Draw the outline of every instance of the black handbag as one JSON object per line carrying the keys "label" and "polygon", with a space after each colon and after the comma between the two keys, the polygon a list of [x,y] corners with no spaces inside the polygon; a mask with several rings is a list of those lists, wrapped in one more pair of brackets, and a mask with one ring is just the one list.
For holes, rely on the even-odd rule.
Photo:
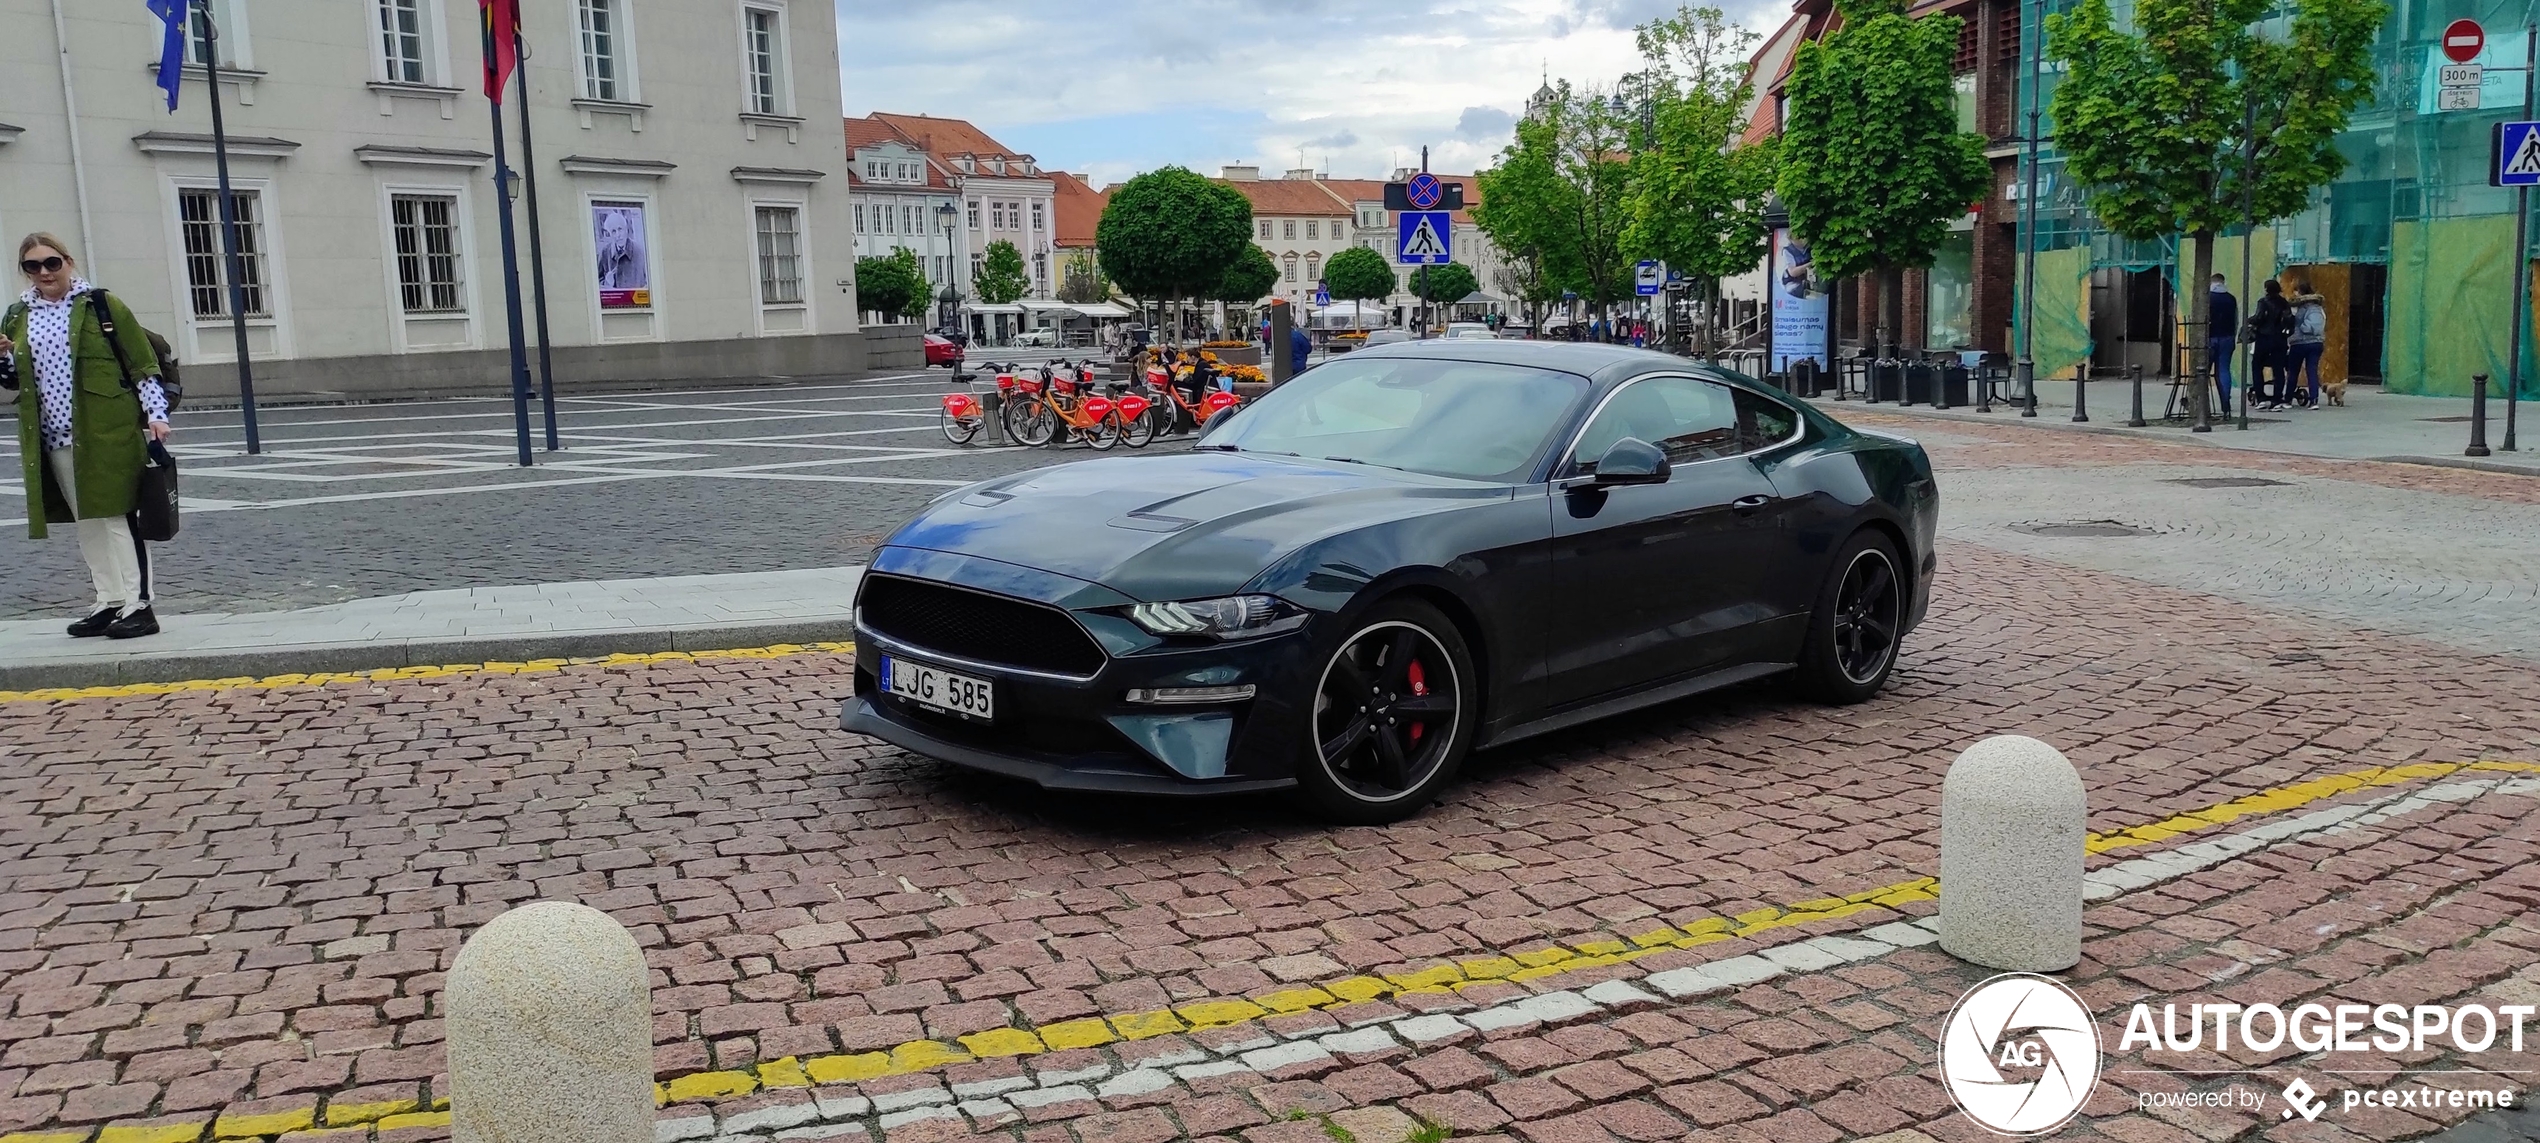
{"label": "black handbag", "polygon": [[172,456],[159,441],[150,441],[141,471],[129,523],[136,538],[143,541],[160,542],[173,539],[179,531],[179,496],[177,467]]}

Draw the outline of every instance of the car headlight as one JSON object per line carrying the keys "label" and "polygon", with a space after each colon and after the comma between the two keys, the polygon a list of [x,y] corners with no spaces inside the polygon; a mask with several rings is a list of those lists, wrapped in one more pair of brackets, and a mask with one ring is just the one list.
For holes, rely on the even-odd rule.
{"label": "car headlight", "polygon": [[1129,618],[1141,628],[1155,635],[1237,640],[1253,638],[1290,631],[1302,626],[1308,614],[1304,609],[1275,596],[1255,594],[1197,600],[1138,603],[1128,609]]}

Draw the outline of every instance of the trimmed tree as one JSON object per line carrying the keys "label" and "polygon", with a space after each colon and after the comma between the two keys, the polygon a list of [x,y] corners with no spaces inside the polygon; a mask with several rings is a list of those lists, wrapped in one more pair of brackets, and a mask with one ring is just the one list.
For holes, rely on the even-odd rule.
{"label": "trimmed tree", "polygon": [[1397,283],[1393,269],[1378,251],[1361,246],[1354,246],[1336,253],[1324,266],[1324,283],[1332,297],[1359,303],[1387,298],[1394,292]]}
{"label": "trimmed tree", "polygon": [[1639,27],[1637,44],[1659,81],[1653,84],[1652,135],[1634,156],[1630,223],[1624,235],[1625,248],[1640,256],[1658,259],[1694,278],[1703,292],[1706,316],[1716,321],[1718,280],[1750,271],[1764,258],[1769,232],[1763,221],[1764,204],[1778,175],[1777,148],[1772,142],[1738,146],[1744,108],[1751,95],[1747,54],[1755,35],[1726,21],[1720,8],[1681,6],[1676,14]]}
{"label": "trimmed tree", "polygon": [[922,315],[929,301],[929,289],[916,255],[909,248],[901,247],[889,254],[859,258],[855,264],[856,296],[859,310],[880,314],[890,319],[913,318]]}
{"label": "trimmed tree", "polygon": [[1880,341],[1891,346],[1901,331],[1903,270],[1929,266],[1951,223],[1987,194],[1991,177],[1980,134],[1956,131],[1952,66],[1962,23],[1956,16],[1908,17],[1902,0],[1837,0],[1843,26],[1820,40],[1799,44],[1785,87],[1786,107],[1777,184],[1795,235],[1807,243],[1820,272],[1835,278],[1877,271],[1880,284]]}
{"label": "trimmed tree", "polygon": [[2138,0],[2131,33],[2119,30],[2106,0],[2085,0],[2069,14],[2046,17],[2048,56],[2069,66],[2050,103],[2056,143],[2098,218],[2119,235],[2140,241],[2184,233],[2192,239],[2192,310],[2195,327],[2208,328],[2214,238],[2219,231],[2244,219],[2271,220],[2304,210],[2313,191],[2345,169],[2333,139],[2374,91],[2375,73],[2369,53],[2388,9],[2378,0],[2296,0],[2288,37],[2279,42],[2253,33],[2250,27],[2275,8],[2271,0]]}
{"label": "trimmed tree", "polygon": [[1200,298],[1219,288],[1230,266],[1253,247],[1251,205],[1240,193],[1176,165],[1137,175],[1111,195],[1097,226],[1096,239],[1101,270],[1130,295],[1142,302]]}
{"label": "trimmed tree", "polygon": [[1482,201],[1473,211],[1474,220],[1503,252],[1538,265],[1553,296],[1567,289],[1599,309],[1631,294],[1630,261],[1623,254],[1622,233],[1630,221],[1627,121],[1598,93],[1577,91],[1561,80],[1548,104],[1517,123],[1515,141],[1501,153],[1499,165],[1478,175]]}
{"label": "trimmed tree", "polygon": [[1473,271],[1462,263],[1451,263],[1414,268],[1410,277],[1413,292],[1433,305],[1454,304],[1479,289],[1479,283]]}
{"label": "trimmed tree", "polygon": [[984,249],[980,267],[973,275],[973,287],[981,300],[990,304],[1008,304],[1024,296],[1031,287],[1020,252],[1010,241],[998,240]]}
{"label": "trimmed tree", "polygon": [[1260,247],[1247,242],[1243,251],[1224,271],[1218,283],[1206,296],[1208,300],[1244,305],[1253,304],[1269,293],[1276,283],[1279,273],[1277,267]]}

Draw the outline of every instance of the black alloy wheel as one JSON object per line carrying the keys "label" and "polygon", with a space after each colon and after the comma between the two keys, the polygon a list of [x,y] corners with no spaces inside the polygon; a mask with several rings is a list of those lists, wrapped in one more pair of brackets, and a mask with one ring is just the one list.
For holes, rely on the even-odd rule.
{"label": "black alloy wheel", "polygon": [[1359,620],[1325,662],[1312,703],[1311,734],[1301,766],[1300,787],[1323,817],[1354,824],[1379,824],[1412,816],[1451,777],[1469,746],[1476,720],[1474,672],[1469,654],[1453,625],[1428,605],[1409,599],[1382,603]]}
{"label": "black alloy wheel", "polygon": [[1814,697],[1830,703],[1849,704],[1866,700],[1880,690],[1895,664],[1903,628],[1906,587],[1893,546],[1876,532],[1857,534],[1841,548],[1813,613],[1799,671],[1799,683]]}

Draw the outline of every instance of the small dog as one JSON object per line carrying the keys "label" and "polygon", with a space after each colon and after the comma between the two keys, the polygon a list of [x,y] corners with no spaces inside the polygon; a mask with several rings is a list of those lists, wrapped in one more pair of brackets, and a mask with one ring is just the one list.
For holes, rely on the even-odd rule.
{"label": "small dog", "polygon": [[2346,396],[2348,381],[2342,377],[2332,379],[2324,379],[2322,386],[2326,405],[2342,407],[2346,405]]}

